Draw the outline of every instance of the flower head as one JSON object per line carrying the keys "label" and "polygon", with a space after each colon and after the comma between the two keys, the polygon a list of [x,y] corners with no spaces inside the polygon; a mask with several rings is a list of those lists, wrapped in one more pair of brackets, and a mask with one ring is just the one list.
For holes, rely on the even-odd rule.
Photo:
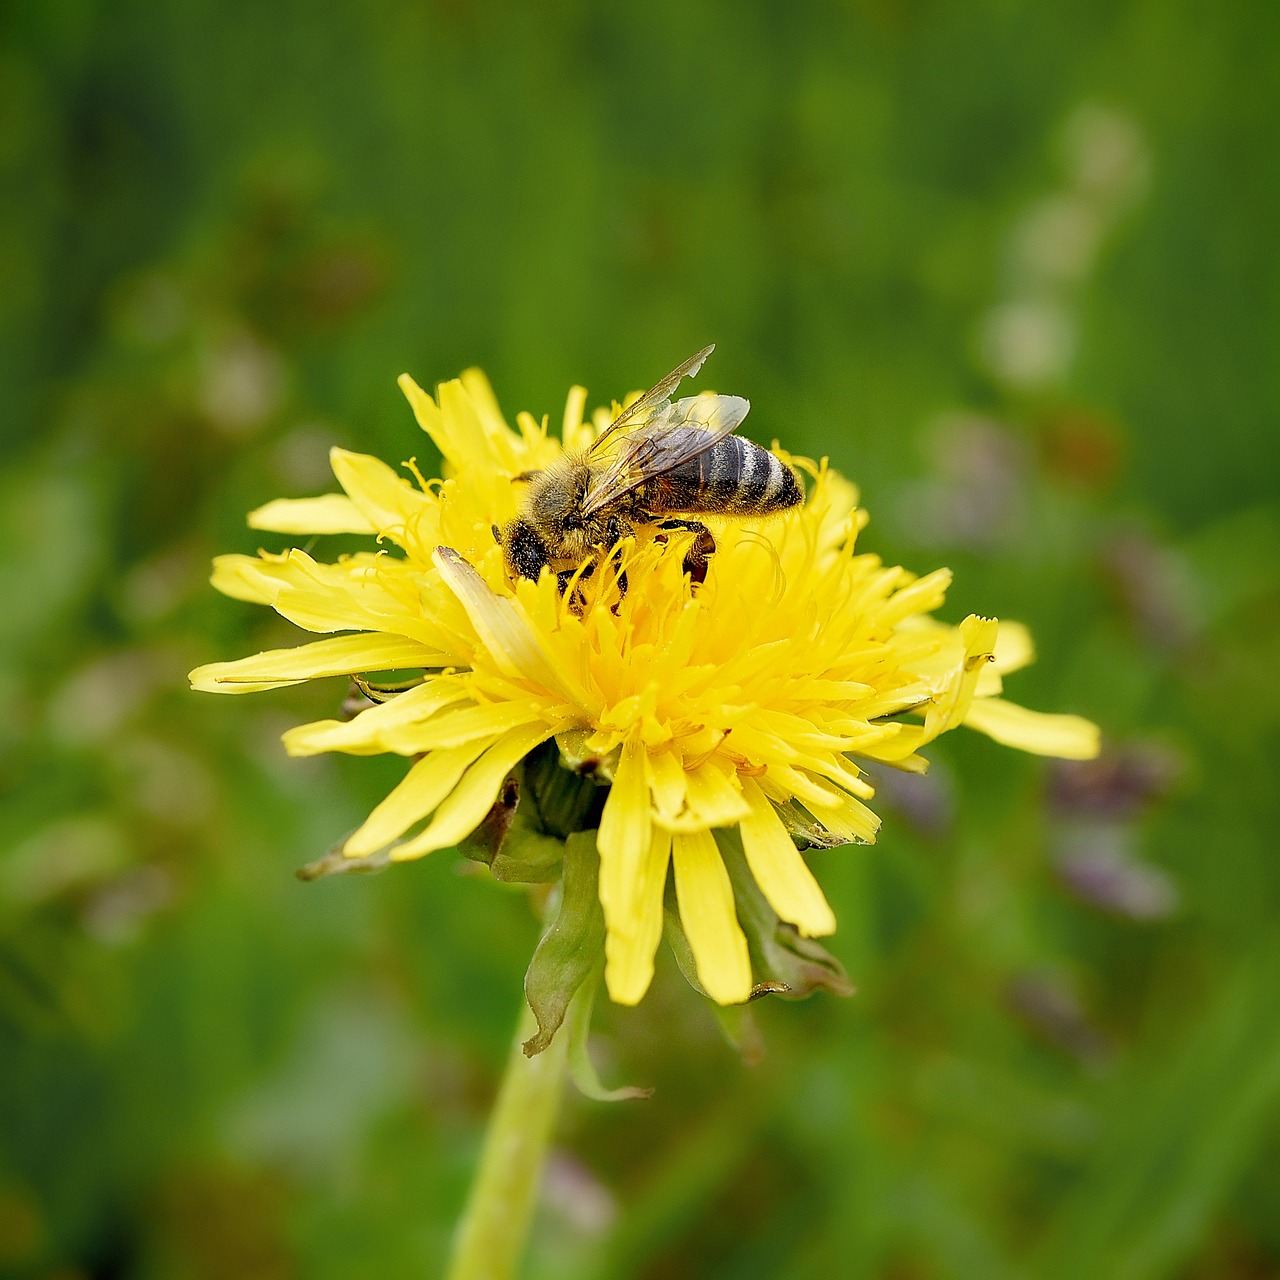
{"label": "flower head", "polygon": [[345,844],[345,855],[409,859],[457,845],[487,817],[513,768],[552,738],[568,768],[590,769],[611,784],[598,822],[599,896],[606,927],[606,982],[615,1001],[636,1003],[650,983],[670,868],[678,910],[702,986],[719,1003],[742,1002],[752,991],[751,959],[715,831],[736,827],[749,871],[774,912],[806,938],[832,933],[836,920],[797,846],[872,841],[879,823],[861,761],[922,772],[922,747],[962,723],[1021,750],[1078,759],[1097,753],[1097,729],[1084,719],[1031,712],[1002,699],[1002,676],[1032,660],[1031,638],[1022,626],[971,616],[955,627],[933,620],[951,580],[947,569],[919,577],[854,548],[865,520],[852,485],[825,465],[791,458],[809,480],[805,504],[763,522],[707,519],[717,546],[704,584],[691,584],[680,539],[629,538],[604,569],[565,592],[549,570],[537,581],[509,580],[493,530],[516,516],[520,475],[589,445],[612,417],[605,410],[584,421],[585,390],[571,389],[559,439],[525,413],[509,428],[482,373],[472,370],[428,396],[406,374],[400,381],[417,418],[446,460],[443,481],[408,480],[374,458],[334,449],[331,464],[344,493],[270,503],[249,515],[251,527],[288,534],[364,533],[383,547],[322,564],[301,550],[218,557],[212,582],[228,595],[269,605],[302,628],[335,637],[195,670],[195,689],[248,693],[326,676],[412,670],[412,686],[344,721],[306,724],[284,735],[291,754],[392,752],[414,759],[404,778]]}

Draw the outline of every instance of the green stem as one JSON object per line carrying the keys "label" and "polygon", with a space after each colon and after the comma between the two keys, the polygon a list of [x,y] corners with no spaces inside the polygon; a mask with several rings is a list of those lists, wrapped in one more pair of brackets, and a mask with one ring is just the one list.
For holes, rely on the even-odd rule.
{"label": "green stem", "polygon": [[542,1167],[553,1129],[566,1075],[569,1035],[564,1027],[545,1051],[527,1059],[520,1046],[537,1031],[536,1019],[525,1004],[485,1138],[481,1159],[458,1230],[447,1280],[509,1280],[516,1274],[534,1207]]}

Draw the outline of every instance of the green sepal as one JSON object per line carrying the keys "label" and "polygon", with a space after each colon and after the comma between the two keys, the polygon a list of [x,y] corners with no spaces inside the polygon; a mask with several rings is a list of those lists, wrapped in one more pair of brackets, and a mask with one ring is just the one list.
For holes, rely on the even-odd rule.
{"label": "green sepal", "polygon": [[539,828],[536,817],[530,813],[519,780],[514,776],[507,779],[497,800],[476,830],[459,844],[458,852],[467,858],[486,864],[498,881],[529,884],[554,882],[559,878],[564,848],[562,841],[546,834]]}
{"label": "green sepal", "polygon": [[695,960],[691,946],[684,931],[676,903],[673,889],[668,887],[664,908],[663,927],[664,937],[673,954],[680,972],[692,988],[704,997],[708,994],[698,978]]}
{"label": "green sepal", "polygon": [[496,880],[511,883],[536,884],[552,884],[560,878],[564,847],[560,840],[537,831],[531,821],[517,813],[499,852],[488,865]]}
{"label": "green sepal", "polygon": [[591,1100],[602,1102],[614,1102],[646,1099],[652,1096],[653,1088],[626,1086],[610,1089],[603,1085],[589,1056],[588,1042],[592,1012],[603,968],[597,963],[593,972],[580,986],[572,1000],[568,1016],[569,1025],[568,1068],[572,1080],[578,1091]]}
{"label": "green sepal", "polygon": [[[741,1054],[744,1061],[750,1064],[760,1061],[764,1055],[763,1039],[748,1003],[722,1006],[712,1001],[712,1007],[716,1022],[728,1045]],[[693,989],[710,1000],[698,977],[693,952],[682,925],[673,894],[669,893],[664,906],[664,937],[674,956],[678,967],[686,980]],[[753,1000],[769,990],[758,985],[753,988],[749,1000]]]}
{"label": "green sepal", "polygon": [[794,926],[779,919],[751,875],[736,828],[716,831],[717,841],[734,890],[739,923],[747,939],[756,983],[752,991],[752,999],[774,993],[788,999],[802,999],[821,989],[839,996],[851,996],[855,990],[840,962],[814,939],[803,937]]}
{"label": "green sepal", "polygon": [[491,866],[499,853],[516,817],[521,798],[520,780],[513,774],[505,779],[496,800],[478,826],[458,844],[457,851],[467,858]]}
{"label": "green sepal", "polygon": [[539,825],[545,833],[562,839],[573,833],[597,826],[606,791],[593,774],[580,773],[565,765],[554,742],[549,741],[534,749],[522,762],[521,771],[529,796],[537,810]]}
{"label": "green sepal", "polygon": [[564,843],[563,878],[556,917],[539,942],[525,977],[525,995],[538,1023],[539,1032],[524,1043],[524,1051],[528,1057],[544,1051],[563,1023],[572,998],[597,967],[604,950],[605,924],[598,896],[599,860],[593,831],[572,833]]}

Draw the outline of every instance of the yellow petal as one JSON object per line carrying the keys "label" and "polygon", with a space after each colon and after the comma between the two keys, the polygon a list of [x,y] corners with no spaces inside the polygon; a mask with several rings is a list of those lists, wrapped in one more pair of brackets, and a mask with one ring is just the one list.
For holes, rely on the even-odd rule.
{"label": "yellow petal", "polygon": [[963,723],[985,734],[1003,745],[1040,755],[1071,759],[1091,759],[1097,756],[1100,743],[1099,728],[1090,721],[1079,716],[1039,713],[1002,699],[988,698],[974,701]]}
{"label": "yellow petal", "polygon": [[[840,804],[833,807],[824,807],[808,802],[806,806],[814,816],[831,835],[846,843],[874,843],[880,826],[880,818],[868,807],[852,797],[848,797]],[[921,770],[908,769],[912,772],[923,772],[927,762],[921,760]]]}
{"label": "yellow petal", "polygon": [[980,673],[974,689],[974,698],[985,698],[998,697],[1003,691],[1003,681],[999,672],[995,670],[994,663],[989,663]]}
{"label": "yellow petal", "polygon": [[282,736],[286,751],[292,756],[308,756],[329,751],[338,751],[359,755],[377,754],[388,751],[415,754],[422,749],[404,740],[412,738],[413,732],[443,708],[468,696],[465,687],[450,678],[439,678],[410,689],[381,704],[364,709],[350,721],[325,720],[302,725],[289,730]]}
{"label": "yellow petal", "polygon": [[489,489],[502,465],[502,460],[495,456],[492,439],[481,414],[481,408],[472,398],[461,379],[453,379],[440,384],[437,389],[438,402],[453,439],[453,453],[449,459],[459,467],[476,466],[479,470],[472,480]]}
{"label": "yellow petal", "polygon": [[281,499],[270,502],[249,513],[247,520],[249,527],[260,530],[297,535],[334,534],[372,534],[378,531],[346,494],[328,494],[318,497],[293,500]]}
{"label": "yellow petal", "polygon": [[433,751],[415,764],[404,778],[372,812],[367,820],[345,843],[344,852],[349,856],[363,856],[377,851],[401,835],[411,826],[436,809],[454,789],[465,771],[493,742],[492,737],[469,742],[462,746]]}
{"label": "yellow petal", "polygon": [[687,789],[688,777],[681,760],[675,752],[666,750],[649,753],[650,787],[655,821],[668,828],[684,809]]}
{"label": "yellow petal", "polygon": [[491,386],[485,374],[477,368],[469,368],[462,373],[460,381],[483,431],[492,455],[490,466],[496,461],[498,468],[507,473],[523,470],[527,463],[522,464],[524,442],[509,426],[503,416]]}
{"label": "yellow petal", "polygon": [[286,557],[262,557],[237,554],[223,554],[213,560],[213,572],[210,580],[215,589],[232,598],[252,603],[272,604],[280,589],[280,580],[275,572],[284,564]]}
{"label": "yellow petal", "polygon": [[432,518],[438,516],[438,499],[420,491],[379,459],[333,447],[330,452],[331,465],[335,475],[355,506],[365,517],[378,534],[388,536],[402,543],[411,537],[422,517]]}
{"label": "yellow petal", "polygon": [[586,387],[574,385],[568,393],[562,424],[562,441],[566,453],[575,453],[585,451],[591,443],[592,435],[590,428],[584,425],[583,414],[587,396]]}
{"label": "yellow petal", "polygon": [[1000,620],[992,660],[980,674],[974,693],[975,698],[997,697],[1003,690],[1002,676],[1022,668],[1034,661],[1034,646],[1030,632],[1023,624]]}
{"label": "yellow petal", "polygon": [[491,441],[506,435],[514,443],[516,438],[504,418],[491,385],[482,369],[471,367],[463,371],[458,379],[471,402],[486,435]]}
{"label": "yellow petal", "polygon": [[963,721],[972,703],[979,678],[990,662],[998,631],[997,620],[970,615],[962,621],[957,629],[965,647],[962,663],[951,672],[946,685],[926,712],[923,738],[928,742]]}
{"label": "yellow petal", "polygon": [[402,373],[396,381],[409,403],[419,425],[430,437],[444,456],[449,457],[444,436],[444,426],[440,411],[433,398],[424,391],[408,373]]}
{"label": "yellow petal", "polygon": [[385,734],[386,740],[420,751],[457,746],[480,737],[489,736],[537,721],[541,716],[535,703],[521,699],[452,709],[422,724]]}
{"label": "yellow petal", "polygon": [[815,779],[803,771],[783,764],[769,763],[769,777],[807,807],[833,808],[841,805],[845,798],[844,793]]}
{"label": "yellow petal", "polygon": [[932,612],[942,605],[953,576],[950,569],[940,568],[912,582],[898,591],[885,603],[876,619],[881,625],[890,624],[896,625],[911,615]]}
{"label": "yellow petal", "polygon": [[632,907],[631,889],[641,860],[651,845],[651,820],[647,753],[635,738],[624,743],[612,786],[605,802],[597,838],[601,863],[599,893],[607,925],[627,934],[635,927],[626,912]]}
{"label": "yellow petal", "polygon": [[[440,405],[407,374],[402,374],[398,380],[399,385],[409,402],[419,424],[427,433],[450,465],[469,479],[483,485],[494,467],[494,460],[490,455],[485,437],[478,427],[475,413],[461,381],[455,379],[439,386]],[[457,410],[464,407],[466,411],[460,420]]]}
{"label": "yellow petal", "polygon": [[364,633],[322,640],[288,649],[272,650],[235,661],[207,664],[192,671],[189,676],[192,688],[200,691],[246,693],[281,687],[330,676],[428,667],[438,660],[438,654],[420,643],[400,636]]}
{"label": "yellow petal", "polygon": [[627,923],[627,928],[616,927],[609,930],[606,939],[606,983],[612,1001],[625,1005],[637,1005],[652,981],[655,954],[662,934],[664,893],[671,847],[671,834],[654,827],[649,848],[641,859],[630,888],[631,901],[619,914]]}
{"label": "yellow petal", "polygon": [[261,552],[257,555],[225,554],[214,558],[211,582],[217,589],[230,596],[257,603],[274,604],[284,588],[351,592],[379,590],[384,600],[394,603],[385,586],[396,571],[392,566],[401,564],[378,554],[360,553],[345,557],[336,565],[316,562],[303,552],[295,548],[278,555]]}
{"label": "yellow petal", "polygon": [[232,597],[272,605],[280,614],[306,630],[324,632],[362,630],[387,632],[408,637],[444,652],[452,639],[423,609],[420,585],[405,561],[382,555],[361,554],[345,558],[337,564],[318,563],[301,550],[293,549],[280,556],[218,556],[214,562],[213,585]]}
{"label": "yellow petal", "polygon": [[1001,619],[994,649],[994,659],[991,665],[993,670],[1000,674],[1007,674],[1031,664],[1035,659],[1034,643],[1029,629],[1023,624]]}
{"label": "yellow petal", "polygon": [[304,630],[315,632],[331,632],[357,629],[397,634],[411,638],[430,648],[438,657],[438,666],[448,659],[449,634],[421,613],[406,611],[394,602],[389,602],[385,594],[375,589],[363,590],[358,583],[349,590],[325,588],[317,590],[282,588],[271,603],[278,613]]}
{"label": "yellow petal", "polygon": [[752,875],[772,907],[781,919],[795,925],[804,936],[821,936],[834,932],[837,921],[817,882],[795,846],[779,816],[754,779],[745,777],[742,781],[743,795],[750,807],[750,813],[739,825],[743,846]]}
{"label": "yellow petal", "polygon": [[750,810],[735,781],[726,770],[712,761],[707,761],[694,769],[685,771],[685,807],[675,815],[670,817],[659,814],[657,820],[670,831],[692,831],[733,825],[749,815]]}
{"label": "yellow petal", "polygon": [[722,1005],[746,1002],[751,992],[751,969],[746,939],[737,921],[731,882],[711,832],[676,833],[673,838],[673,859],[676,893],[682,924],[694,956],[699,981],[710,996]]}
{"label": "yellow petal", "polygon": [[508,732],[485,751],[468,770],[452,793],[441,803],[430,825],[417,837],[392,849],[392,860],[409,860],[440,849],[452,847],[472,832],[485,817],[496,800],[504,780],[517,763],[535,747],[552,735],[552,728],[542,723],[520,726]]}

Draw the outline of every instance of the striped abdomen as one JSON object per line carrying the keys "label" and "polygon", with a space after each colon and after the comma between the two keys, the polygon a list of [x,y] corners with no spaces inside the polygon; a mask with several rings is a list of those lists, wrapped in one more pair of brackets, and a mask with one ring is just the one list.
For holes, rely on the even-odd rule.
{"label": "striped abdomen", "polygon": [[802,502],[803,494],[795,474],[774,455],[740,436],[729,435],[698,456],[647,483],[644,492],[646,504],[653,513],[713,513],[736,516],[762,515],[785,510]]}

